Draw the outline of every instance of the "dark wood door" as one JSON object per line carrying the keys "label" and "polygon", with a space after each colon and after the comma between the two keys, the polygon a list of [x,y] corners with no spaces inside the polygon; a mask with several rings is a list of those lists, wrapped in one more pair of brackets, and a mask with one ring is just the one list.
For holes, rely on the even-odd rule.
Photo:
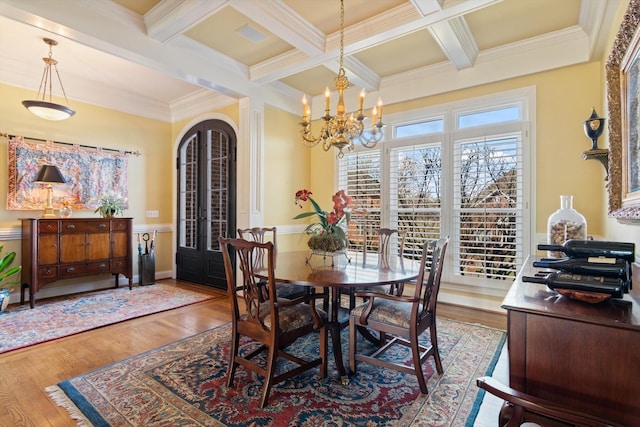
{"label": "dark wood door", "polygon": [[236,172],[236,137],[234,131],[227,123],[217,120],[209,120],[196,125],[185,134],[178,149],[178,237],[176,259],[178,279],[215,286],[226,290],[226,281],[223,261],[218,242],[218,236],[235,236],[236,218],[235,202],[236,198],[235,178]]}

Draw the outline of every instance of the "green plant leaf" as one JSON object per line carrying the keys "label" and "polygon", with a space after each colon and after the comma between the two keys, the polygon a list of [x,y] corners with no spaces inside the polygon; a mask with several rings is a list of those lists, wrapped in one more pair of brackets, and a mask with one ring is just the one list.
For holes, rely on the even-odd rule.
{"label": "green plant leaf", "polygon": [[308,199],[311,203],[314,208],[315,212],[318,214],[324,213],[326,214],[314,199],[310,197],[308,197]]}
{"label": "green plant leaf", "polygon": [[7,268],[12,264],[16,256],[16,252],[11,252],[7,254],[0,261],[0,272],[4,271]]}
{"label": "green plant leaf", "polygon": [[[21,266],[16,266],[14,267],[13,267],[6,272],[1,275],[0,276],[0,282],[9,277],[21,271]],[[10,283],[17,283],[18,281],[18,279],[17,279],[14,281]]]}
{"label": "green plant leaf", "polygon": [[301,213],[292,218],[294,219],[299,219],[309,217],[318,214],[315,212],[304,212],[306,213]]}

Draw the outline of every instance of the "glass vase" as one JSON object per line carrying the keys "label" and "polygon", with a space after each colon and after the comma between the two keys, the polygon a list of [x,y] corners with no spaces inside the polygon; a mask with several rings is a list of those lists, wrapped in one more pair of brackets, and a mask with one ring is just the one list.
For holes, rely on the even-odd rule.
{"label": "glass vase", "polygon": [[[562,245],[568,240],[585,240],[587,237],[587,224],[584,216],[573,208],[573,195],[560,195],[561,205],[559,209],[549,216],[547,226],[548,244],[555,245]],[[548,257],[560,258],[565,256],[562,252],[550,252],[548,252]]]}
{"label": "glass vase", "polygon": [[60,207],[59,212],[60,216],[64,218],[68,218],[71,217],[72,213],[72,209],[71,206],[65,205],[64,205]]}

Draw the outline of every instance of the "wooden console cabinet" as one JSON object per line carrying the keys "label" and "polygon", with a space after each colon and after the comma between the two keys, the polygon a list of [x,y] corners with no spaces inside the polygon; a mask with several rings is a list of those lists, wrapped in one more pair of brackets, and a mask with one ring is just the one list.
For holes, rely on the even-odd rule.
{"label": "wooden console cabinet", "polygon": [[510,386],[515,389],[556,403],[560,406],[591,414],[625,426],[640,426],[640,282],[638,272],[634,265],[633,290],[622,299],[611,299],[594,305],[566,298],[542,285],[520,281],[522,276],[532,276],[538,270],[528,261],[512,286],[502,305],[508,311],[508,345]]}
{"label": "wooden console cabinet", "polygon": [[108,273],[115,275],[115,287],[118,287],[118,278],[120,273],[129,279],[129,288],[132,289],[132,218],[31,218],[22,220],[22,272],[21,305],[25,299],[25,290],[29,289],[29,301],[32,309],[35,304],[35,295],[46,284],[64,279]]}

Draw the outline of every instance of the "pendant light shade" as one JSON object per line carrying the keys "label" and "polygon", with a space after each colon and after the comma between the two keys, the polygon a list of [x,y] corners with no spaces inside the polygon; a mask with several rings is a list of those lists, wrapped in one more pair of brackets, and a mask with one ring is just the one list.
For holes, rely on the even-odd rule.
{"label": "pendant light shade", "polygon": [[61,81],[57,66],[57,62],[52,56],[52,46],[58,45],[55,40],[48,38],[43,38],[44,42],[49,45],[49,56],[41,59],[45,62],[45,66],[38,92],[38,99],[34,100],[25,100],[21,102],[27,109],[35,115],[43,119],[56,121],[66,119],[74,115],[75,111],[67,106],[55,103],[52,100],[53,69],[54,70],[64,96],[65,100],[68,104],[67,96]]}
{"label": "pendant light shade", "polygon": [[32,100],[26,100],[21,102],[25,107],[35,115],[43,119],[55,121],[67,119],[75,114],[74,110],[63,105],[44,101]]}

